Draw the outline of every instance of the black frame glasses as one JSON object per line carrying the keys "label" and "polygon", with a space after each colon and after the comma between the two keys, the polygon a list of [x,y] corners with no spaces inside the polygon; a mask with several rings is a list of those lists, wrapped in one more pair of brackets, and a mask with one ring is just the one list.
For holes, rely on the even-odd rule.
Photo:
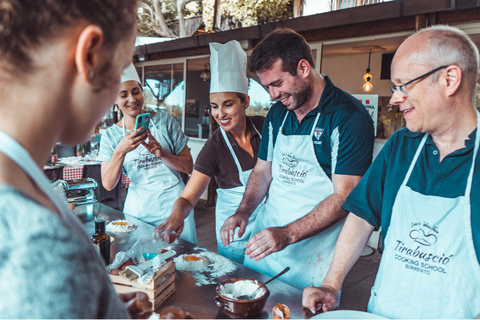
{"label": "black frame glasses", "polygon": [[441,66],[434,69],[418,77],[403,84],[399,85],[395,85],[390,87],[392,94],[397,90],[403,94],[405,94],[405,92],[404,87],[412,83],[420,80],[440,70],[448,67],[448,65],[444,65],[446,66]]}

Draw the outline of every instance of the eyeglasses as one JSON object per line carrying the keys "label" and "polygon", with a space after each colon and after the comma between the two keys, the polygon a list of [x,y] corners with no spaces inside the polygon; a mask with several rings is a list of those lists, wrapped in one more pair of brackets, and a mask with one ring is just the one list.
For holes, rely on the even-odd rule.
{"label": "eyeglasses", "polygon": [[440,70],[448,67],[448,65],[444,66],[438,67],[414,79],[403,84],[399,85],[395,85],[389,88],[391,89],[392,95],[397,90],[403,94],[405,94],[406,93],[404,87],[412,83],[420,80],[427,77],[432,74]]}

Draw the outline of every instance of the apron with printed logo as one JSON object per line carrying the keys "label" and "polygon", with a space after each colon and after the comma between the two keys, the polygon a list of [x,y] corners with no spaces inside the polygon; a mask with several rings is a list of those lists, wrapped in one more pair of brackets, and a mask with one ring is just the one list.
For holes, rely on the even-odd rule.
{"label": "apron with printed logo", "polygon": [[[317,160],[312,140],[315,129],[321,114],[318,113],[310,134],[306,135],[294,135],[288,136],[283,133],[283,126],[288,115],[288,111],[279,130],[274,151],[272,163],[272,180],[263,212],[258,215],[252,235],[268,227],[284,226],[304,216],[308,213],[322,201],[334,192],[333,184],[321,167]],[[312,237],[288,246],[283,250],[269,255],[258,261],[245,257],[245,265],[266,275],[273,276],[289,266],[291,270],[278,279],[297,288],[302,289],[308,286],[320,286],[328,271],[333,255],[335,244],[344,221],[343,219],[331,227]]]}
{"label": "apron with printed logo", "polygon": [[446,198],[421,194],[408,187],[407,183],[427,139],[428,133],[423,137],[397,195],[393,206],[391,222],[385,241],[385,245],[379,269],[369,302],[368,311],[388,318],[476,318],[480,313],[480,266],[478,262],[472,235],[470,198],[475,162],[478,152],[480,140],[480,117],[477,113],[477,128],[472,163],[468,176],[464,195],[456,198]]}
{"label": "apron with printed logo", "polygon": [[[239,179],[242,185],[237,187],[226,189],[217,188],[217,200],[215,214],[216,215],[215,219],[218,253],[223,256],[242,264],[245,256],[245,245],[250,238],[252,230],[257,214],[263,207],[263,200],[249,218],[249,221],[245,231],[241,238],[238,238],[237,233],[234,237],[234,240],[226,248],[221,241],[220,230],[227,218],[234,214],[241,202],[250,175],[253,169],[243,171],[239,161],[224,130],[220,128],[224,139],[230,151],[239,173]],[[261,138],[261,135],[255,127],[254,128]]]}
{"label": "apron with printed logo", "polygon": [[[170,215],[174,201],[178,198],[185,186],[178,172],[169,166],[161,159],[152,154],[141,144],[137,148],[127,153],[124,160],[123,165],[131,182],[129,187],[124,206],[124,213],[131,215],[141,220],[156,226],[163,222]],[[185,220],[184,224],[184,228],[180,236],[183,239],[198,245],[193,210]],[[149,129],[166,152],[172,153],[167,142],[155,125],[151,125]],[[126,131],[123,127],[124,135]]]}

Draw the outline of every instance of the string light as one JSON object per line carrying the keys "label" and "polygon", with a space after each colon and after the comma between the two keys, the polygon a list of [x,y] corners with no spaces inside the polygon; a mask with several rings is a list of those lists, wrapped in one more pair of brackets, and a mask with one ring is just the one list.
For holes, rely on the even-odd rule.
{"label": "string light", "polygon": [[372,76],[370,73],[370,68],[371,54],[371,50],[370,48],[369,55],[368,66],[366,70],[366,74],[364,74],[363,79],[365,82],[363,85],[363,89],[365,92],[369,92],[372,90],[373,86],[371,82],[370,81],[372,80]]}

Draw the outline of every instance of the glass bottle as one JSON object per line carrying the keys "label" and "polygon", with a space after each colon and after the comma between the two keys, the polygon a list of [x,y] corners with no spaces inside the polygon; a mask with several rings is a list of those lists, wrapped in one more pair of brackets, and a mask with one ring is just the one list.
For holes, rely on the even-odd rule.
{"label": "glass bottle", "polygon": [[91,237],[94,245],[97,251],[102,257],[107,265],[111,264],[110,263],[110,237],[105,231],[105,221],[103,217],[100,216],[95,219],[95,233]]}
{"label": "glass bottle", "polygon": [[84,155],[84,145],[82,144],[78,144],[76,148],[76,154],[77,158],[79,156],[83,157]]}
{"label": "glass bottle", "polygon": [[56,144],[55,144],[52,149],[51,153],[51,157],[50,161],[52,165],[56,163],[58,160],[58,154]]}

